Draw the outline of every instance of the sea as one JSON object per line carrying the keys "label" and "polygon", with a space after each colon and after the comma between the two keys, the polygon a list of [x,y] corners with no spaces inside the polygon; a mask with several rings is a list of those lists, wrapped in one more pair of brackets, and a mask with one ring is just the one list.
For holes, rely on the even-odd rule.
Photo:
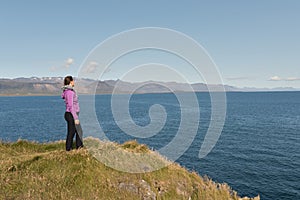
{"label": "sea", "polygon": [[[89,104],[87,96],[79,95],[79,103],[93,106],[96,115],[79,115],[83,127],[88,127],[93,125],[83,123],[89,121],[88,117],[96,117],[103,134],[111,141],[122,143],[128,140],[135,139],[141,143],[148,145],[152,150],[159,150],[168,144],[177,136],[177,132],[183,124],[197,128],[192,141],[176,162],[191,171],[195,171],[202,176],[207,176],[218,183],[226,183],[241,196],[255,197],[259,194],[261,199],[272,200],[276,199],[289,200],[300,199],[300,92],[226,92],[226,109],[224,125],[221,130],[219,137],[211,151],[204,158],[199,158],[199,151],[213,119],[211,97],[210,93],[204,92],[195,93],[198,103],[196,108],[194,104],[188,109],[182,110],[182,103],[175,94],[170,93],[160,94],[134,94],[129,97],[128,107],[129,119],[125,119],[121,122],[115,119],[112,103],[113,95],[97,95],[93,98],[95,102]],[[59,95],[57,96],[34,96],[0,97],[0,139],[4,142],[13,142],[19,139],[40,142],[48,142],[66,139],[66,123],[64,119],[65,104]],[[128,123],[133,123],[138,127],[146,127],[156,121],[150,117],[160,116],[154,114],[163,109],[162,118],[159,122],[163,126],[151,135],[131,135],[122,128]],[[195,113],[199,109],[199,116],[198,124],[195,124]],[[90,136],[88,128],[83,128],[84,137]],[[182,115],[183,112],[192,112],[187,114]],[[187,137],[192,133],[186,132]],[[92,136],[97,137],[93,132]]]}

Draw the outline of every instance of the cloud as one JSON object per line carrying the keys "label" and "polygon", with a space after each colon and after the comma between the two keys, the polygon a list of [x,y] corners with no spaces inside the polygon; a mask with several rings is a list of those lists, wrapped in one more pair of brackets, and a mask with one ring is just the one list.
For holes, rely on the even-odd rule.
{"label": "cloud", "polygon": [[285,80],[288,81],[300,81],[300,78],[294,77],[289,77]]}
{"label": "cloud", "polygon": [[65,62],[65,67],[67,68],[71,67],[69,66],[72,65],[74,63],[74,59],[72,58],[68,58]]}
{"label": "cloud", "polygon": [[72,64],[74,63],[74,59],[72,58],[67,58],[62,65],[58,66],[52,66],[50,67],[50,71],[53,72],[65,69],[69,69]]}
{"label": "cloud", "polygon": [[[83,72],[86,73],[96,73],[97,69],[99,69],[100,65],[98,62],[94,61],[91,61],[84,67]],[[105,73],[107,73],[112,69],[108,68],[103,72]]]}
{"label": "cloud", "polygon": [[294,77],[282,78],[278,76],[274,76],[270,78],[269,81],[300,81],[300,78],[298,77]]}
{"label": "cloud", "polygon": [[95,73],[97,69],[97,68],[99,65],[100,64],[94,61],[90,61],[87,65],[88,66],[84,67],[84,73]]}
{"label": "cloud", "polygon": [[270,81],[281,81],[283,79],[278,76],[272,76],[274,77],[270,77],[269,80]]}

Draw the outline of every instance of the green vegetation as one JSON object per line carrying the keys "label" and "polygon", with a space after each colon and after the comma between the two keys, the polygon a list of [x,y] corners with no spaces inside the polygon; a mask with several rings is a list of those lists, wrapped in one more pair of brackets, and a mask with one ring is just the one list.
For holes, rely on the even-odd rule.
{"label": "green vegetation", "polygon": [[[124,200],[145,199],[169,199],[173,200],[182,199],[240,199],[234,190],[233,192],[228,185],[216,183],[205,177],[203,178],[194,172],[189,172],[175,163],[171,164],[156,153],[152,152],[144,145],[140,145],[135,141],[130,141],[121,145],[115,143],[103,142],[90,138],[85,140],[86,146],[94,146],[89,150],[85,148],[66,152],[64,142],[59,142],[42,144],[24,141],[18,141],[14,143],[0,143],[0,199],[98,199],[113,200],[120,199]],[[96,152],[96,147],[101,153],[105,149],[109,149],[131,153],[146,153],[153,156],[151,163],[168,163],[169,165],[156,171],[140,173],[128,173],[119,171],[111,168],[98,161],[91,153]]]}

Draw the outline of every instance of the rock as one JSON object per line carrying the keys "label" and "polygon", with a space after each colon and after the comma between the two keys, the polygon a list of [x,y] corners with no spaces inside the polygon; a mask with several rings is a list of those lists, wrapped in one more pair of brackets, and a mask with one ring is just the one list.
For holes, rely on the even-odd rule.
{"label": "rock", "polygon": [[260,200],[260,195],[258,195],[258,196],[253,198],[253,200]]}
{"label": "rock", "polygon": [[143,191],[142,194],[142,199],[145,200],[156,200],[156,194],[152,191],[150,186],[145,180],[141,180],[140,183],[141,191]]}
{"label": "rock", "polygon": [[135,184],[131,183],[125,183],[123,182],[119,183],[119,189],[127,190],[127,191],[140,195],[141,199],[144,200],[156,200],[156,196],[155,192],[152,191],[150,186],[145,180],[141,180],[140,179],[139,184],[137,187]]}
{"label": "rock", "polygon": [[120,188],[118,189],[123,189],[129,191],[133,193],[138,193],[138,187],[136,186],[132,183],[125,183],[121,182],[118,187]]}
{"label": "rock", "polygon": [[256,196],[258,197],[251,198],[247,197],[239,198],[239,200],[260,200],[260,195]]}

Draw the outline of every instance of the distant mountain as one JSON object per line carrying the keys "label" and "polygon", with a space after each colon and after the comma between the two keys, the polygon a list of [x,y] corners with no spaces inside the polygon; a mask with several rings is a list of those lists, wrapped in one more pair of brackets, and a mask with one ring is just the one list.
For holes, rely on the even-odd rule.
{"label": "distant mountain", "polygon": [[55,94],[60,90],[61,84],[63,78],[59,77],[51,78],[53,77],[49,77],[41,78],[33,77],[31,78],[27,78],[5,79],[0,79],[0,95],[51,95]]}
{"label": "distant mountain", "polygon": [[[126,82],[119,80],[113,80],[97,81],[89,79],[76,79],[76,88],[79,93],[84,94],[92,94],[94,93],[99,94],[124,93],[158,93],[181,92],[203,92],[208,91],[208,87],[212,91],[220,91],[224,87],[226,91],[241,91],[245,92],[262,91],[300,91],[299,89],[292,88],[288,87],[284,88],[239,88],[227,85],[208,85],[201,83],[197,83],[189,85],[185,83],[169,82],[161,82],[149,81],[138,83],[134,83]],[[61,92],[61,87],[63,83],[63,77],[33,77],[29,78],[19,77],[21,78],[9,79],[0,79],[0,95],[4,96],[5,95],[59,95]],[[91,90],[96,89],[96,92]]]}

